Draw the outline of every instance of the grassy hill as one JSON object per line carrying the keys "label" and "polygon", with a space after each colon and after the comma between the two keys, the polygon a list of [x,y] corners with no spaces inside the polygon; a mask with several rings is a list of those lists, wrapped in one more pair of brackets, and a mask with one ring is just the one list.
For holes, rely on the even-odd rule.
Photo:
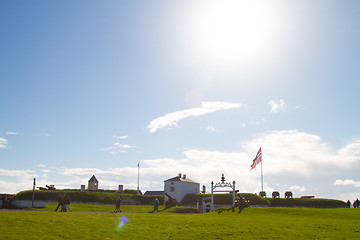
{"label": "grassy hill", "polygon": [[[249,193],[240,193],[241,196],[250,201],[251,205],[259,205],[266,206],[270,205],[269,201],[257,195]],[[182,203],[184,205],[196,205],[197,201],[201,202],[203,198],[211,197],[211,194],[188,194],[183,198]],[[223,205],[232,205],[233,194],[214,194],[214,204]]]}
{"label": "grassy hill", "polygon": [[343,208],[347,207],[345,202],[344,202],[340,200],[326,199],[306,198],[296,198],[292,199],[268,199],[269,203],[270,203],[270,207],[303,207],[322,208]]}
{"label": "grassy hill", "polygon": [[[138,205],[152,205],[155,196],[138,195],[131,193],[119,193],[115,191],[91,191],[69,190],[58,190],[54,191],[42,190],[35,190],[35,199],[47,201],[48,200],[57,201],[60,193],[68,194],[72,202],[94,202],[106,204],[113,204],[120,195],[123,200],[123,204]],[[249,193],[240,193],[245,198],[249,200],[251,205],[255,205],[275,207],[302,207],[325,208],[333,208],[346,207],[346,203],[339,200],[326,199],[306,198],[282,199],[263,198],[257,195]],[[182,205],[196,205],[197,201],[201,202],[203,198],[210,197],[212,196],[209,194],[187,194],[182,201]],[[214,201],[216,205],[232,205],[232,194],[214,194]],[[13,199],[24,200],[32,200],[32,190],[20,192],[13,197]],[[164,202],[164,196],[156,196],[159,200],[162,206]]]}
{"label": "grassy hill", "polygon": [[[93,202],[107,204],[114,204],[116,200],[119,196],[123,199],[123,204],[148,205],[152,205],[153,203],[154,196],[140,195],[123,193],[119,193],[115,191],[92,191],[70,190],[57,190],[53,191],[45,190],[35,190],[35,200],[41,200],[46,201],[48,200],[57,201],[60,193],[67,194],[72,202]],[[32,190],[18,192],[13,198],[15,200],[32,200]],[[164,196],[155,196],[159,198],[160,204],[163,204]]]}

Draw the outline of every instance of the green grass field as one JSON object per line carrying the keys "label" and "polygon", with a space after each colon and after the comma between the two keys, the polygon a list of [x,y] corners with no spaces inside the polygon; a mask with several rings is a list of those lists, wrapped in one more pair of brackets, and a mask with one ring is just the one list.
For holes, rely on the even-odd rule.
{"label": "green grass field", "polygon": [[75,211],[66,213],[41,211],[0,211],[0,239],[241,239],[346,239],[359,239],[360,209],[344,209],[282,208],[246,208],[241,214],[223,211],[222,213],[192,214],[175,214],[171,213],[155,214],[142,214],[91,212],[79,212]]}

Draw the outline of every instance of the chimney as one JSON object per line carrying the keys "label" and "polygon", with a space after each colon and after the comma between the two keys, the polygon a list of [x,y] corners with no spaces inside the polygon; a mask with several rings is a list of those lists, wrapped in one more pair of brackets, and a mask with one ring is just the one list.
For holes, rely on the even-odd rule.
{"label": "chimney", "polygon": [[179,178],[181,178],[182,174],[180,172],[179,174]]}
{"label": "chimney", "polygon": [[183,177],[183,179],[186,179],[186,174],[184,174]]}

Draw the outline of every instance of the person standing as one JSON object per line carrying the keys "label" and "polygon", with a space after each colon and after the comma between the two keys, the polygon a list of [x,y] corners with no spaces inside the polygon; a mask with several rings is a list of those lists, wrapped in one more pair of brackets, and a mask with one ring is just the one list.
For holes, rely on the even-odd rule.
{"label": "person standing", "polygon": [[158,212],[159,202],[158,198],[155,197],[154,200],[154,212],[153,210],[154,214],[156,212]]}

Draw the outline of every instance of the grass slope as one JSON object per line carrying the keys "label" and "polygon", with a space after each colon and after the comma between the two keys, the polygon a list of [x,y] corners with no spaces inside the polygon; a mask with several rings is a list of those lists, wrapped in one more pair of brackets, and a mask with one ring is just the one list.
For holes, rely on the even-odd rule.
{"label": "grass slope", "polygon": [[[245,209],[241,214],[229,212],[200,214],[129,214],[95,213],[74,212],[70,213],[61,213],[34,211],[0,211],[0,218],[5,220],[0,222],[0,239],[241,239],[271,239],[275,238],[282,239],[360,239],[360,233],[358,227],[360,220],[360,214],[359,209],[344,209],[282,208],[250,208]],[[121,227],[121,219],[126,223]]]}
{"label": "grass slope", "polygon": [[[120,193],[113,191],[92,191],[70,190],[58,190],[54,191],[42,190],[35,190],[35,200],[48,200],[57,201],[60,193],[66,194],[70,197],[71,201],[86,202],[94,202],[108,204],[113,204],[120,195],[124,202],[129,201],[133,201],[134,204],[152,204],[155,196]],[[13,198],[13,200],[32,200],[32,190],[26,190],[28,191],[23,191],[16,194]],[[163,204],[164,196],[156,196],[159,200],[161,205]]]}

